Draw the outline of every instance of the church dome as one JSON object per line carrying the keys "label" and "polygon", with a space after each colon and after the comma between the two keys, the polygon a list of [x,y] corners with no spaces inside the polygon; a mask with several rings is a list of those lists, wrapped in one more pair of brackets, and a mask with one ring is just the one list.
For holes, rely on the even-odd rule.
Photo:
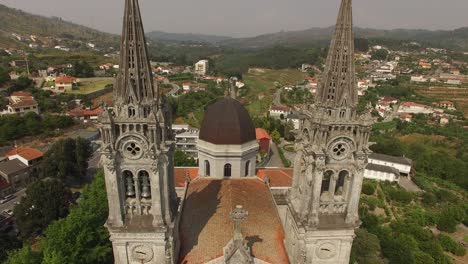
{"label": "church dome", "polygon": [[214,104],[208,107],[203,120],[200,131],[199,139],[217,145],[237,145],[256,140],[255,128],[247,111],[237,100],[227,97],[218,101]]}

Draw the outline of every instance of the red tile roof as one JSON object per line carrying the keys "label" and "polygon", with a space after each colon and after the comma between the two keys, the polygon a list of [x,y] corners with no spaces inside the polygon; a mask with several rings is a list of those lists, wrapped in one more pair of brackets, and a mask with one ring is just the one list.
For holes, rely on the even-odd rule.
{"label": "red tile roof", "polygon": [[32,99],[30,100],[22,100],[15,103],[11,103],[10,106],[14,108],[21,107],[27,107],[38,106],[38,104],[36,100]]}
{"label": "red tile roof", "polygon": [[62,77],[57,77],[55,80],[56,85],[58,83],[72,83],[77,79],[73,77],[64,76],[60,76]]}
{"label": "red tile roof", "polygon": [[180,238],[181,246],[179,263],[205,263],[223,256],[223,249],[233,237],[233,224],[230,218],[231,211],[238,205],[242,205],[249,214],[242,224],[242,233],[247,243],[251,248],[253,257],[269,263],[281,264],[289,262],[283,243],[284,233],[277,209],[269,189],[264,182],[257,178],[230,179],[232,180],[199,178],[190,183],[180,225]]}
{"label": "red tile roof", "polygon": [[78,107],[78,108],[73,109],[68,112],[68,115],[77,117],[88,116],[99,116],[103,111],[104,110],[100,107],[93,109],[89,110]]}
{"label": "red tile roof", "polygon": [[290,111],[290,108],[286,106],[272,106],[271,105],[270,110],[279,111],[286,111],[286,112]]}
{"label": "red tile roof", "polygon": [[425,105],[412,102],[405,102],[403,105],[403,106],[408,107],[414,106],[417,107],[422,107],[424,108],[428,106]]}
{"label": "red tile roof", "polygon": [[257,169],[257,173],[256,173],[259,178],[264,179],[266,175],[268,175],[270,180],[270,186],[273,187],[291,187],[292,185],[293,173],[293,169],[291,168],[280,168],[276,169],[270,168],[266,168],[264,169]]}
{"label": "red tile roof", "polygon": [[187,172],[189,175],[191,180],[195,179],[198,175],[198,167],[178,167],[174,169],[175,187],[183,187],[185,186],[185,182],[187,177]]}
{"label": "red tile roof", "polygon": [[450,101],[441,101],[440,104],[442,104],[453,105],[454,103]]}
{"label": "red tile roof", "polygon": [[[256,176],[263,180],[266,174],[270,177],[270,187],[281,187],[288,188],[292,186],[293,172],[293,168],[260,168],[262,169],[257,169]],[[177,167],[174,169],[175,187],[184,187],[187,176],[187,172],[189,174],[191,181],[198,177],[198,167]]]}
{"label": "red tile roof", "polygon": [[6,157],[15,156],[13,155],[18,155],[29,161],[35,160],[42,157],[43,155],[44,154],[40,151],[36,149],[30,148],[14,148],[8,152],[5,156]]}
{"label": "red tile roof", "polygon": [[16,91],[18,92],[14,92],[9,96],[22,97],[32,97],[32,94],[28,92],[20,91]]}
{"label": "red tile roof", "polygon": [[271,140],[271,138],[266,130],[262,128],[256,128],[256,138],[257,140],[266,139]]}
{"label": "red tile roof", "polygon": [[382,96],[381,101],[387,102],[398,101],[398,99],[393,97],[383,97]]}

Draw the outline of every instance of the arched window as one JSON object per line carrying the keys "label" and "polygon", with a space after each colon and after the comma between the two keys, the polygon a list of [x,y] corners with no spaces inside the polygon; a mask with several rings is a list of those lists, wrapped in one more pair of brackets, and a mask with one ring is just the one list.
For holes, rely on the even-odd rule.
{"label": "arched window", "polygon": [[333,176],[333,172],[331,171],[326,171],[323,176],[321,190],[321,195],[326,192],[329,192],[331,180],[332,176]]}
{"label": "arched window", "polygon": [[132,172],[128,171],[124,171],[123,174],[124,181],[125,187],[125,193],[126,197],[135,197],[136,193],[135,192],[135,185],[133,176]]}
{"label": "arched window", "polygon": [[232,165],[230,164],[226,164],[224,167],[224,177],[231,177],[232,175]]}
{"label": "arched window", "polygon": [[209,161],[205,160],[204,164],[205,166],[205,176],[210,176],[210,165]]}
{"label": "arched window", "polygon": [[335,186],[335,195],[337,196],[341,196],[344,194],[345,190],[344,191],[345,186],[345,182],[347,177],[348,177],[349,173],[348,172],[344,170],[339,173],[339,176]]}
{"label": "arched window", "polygon": [[128,116],[130,117],[134,117],[136,114],[135,108],[133,107],[129,107],[128,110]]}
{"label": "arched window", "polygon": [[250,160],[246,162],[245,169],[245,175],[246,177],[249,176],[250,166],[251,163]]}
{"label": "arched window", "polygon": [[138,175],[139,181],[139,186],[140,194],[141,198],[147,198],[145,199],[151,198],[151,191],[150,180],[148,172],[144,171],[140,171]]}

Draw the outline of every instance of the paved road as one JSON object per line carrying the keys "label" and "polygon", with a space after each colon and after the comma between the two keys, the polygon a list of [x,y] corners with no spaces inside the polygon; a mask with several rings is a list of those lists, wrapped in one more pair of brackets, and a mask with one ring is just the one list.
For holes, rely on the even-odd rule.
{"label": "paved road", "polygon": [[181,87],[179,85],[172,83],[169,84],[172,85],[173,89],[167,94],[174,97],[177,97],[177,93],[180,91]]}
{"label": "paved road", "polygon": [[408,177],[400,177],[399,184],[402,187],[407,191],[412,192],[421,192],[422,190]]}
{"label": "paved road", "polygon": [[14,206],[15,206],[14,203],[19,202],[25,193],[26,189],[23,189],[14,194],[16,197],[8,202],[0,205],[0,213],[4,211],[5,210],[13,210]]}
{"label": "paved road", "polygon": [[271,148],[272,153],[271,156],[270,161],[264,166],[267,167],[277,167],[281,168],[284,167],[284,166],[278,152],[277,145],[274,143],[272,143]]}
{"label": "paved road", "polygon": [[278,106],[282,106],[281,101],[281,96],[282,90],[281,88],[274,94],[273,103],[274,105]]}

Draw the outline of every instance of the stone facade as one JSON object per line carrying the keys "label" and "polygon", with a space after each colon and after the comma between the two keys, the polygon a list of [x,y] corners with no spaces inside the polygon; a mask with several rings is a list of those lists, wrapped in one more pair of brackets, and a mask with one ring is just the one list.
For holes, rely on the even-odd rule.
{"label": "stone facade", "polygon": [[199,140],[197,147],[199,151],[198,155],[199,163],[199,177],[217,177],[221,178],[226,177],[231,177],[235,178],[244,177],[250,177],[255,176],[256,170],[256,154],[257,156],[259,146],[257,141],[248,142],[241,145],[217,145],[201,140]]}
{"label": "stone facade", "polygon": [[288,206],[284,221],[285,243],[291,263],[304,263],[323,264],[327,263],[342,264],[348,263],[355,229],[359,227],[358,207],[364,173],[369,152],[368,143],[373,121],[369,110],[363,115],[357,114],[357,91],[354,66],[354,40],[352,26],[352,0],[342,0],[335,32],[331,45],[315,104],[304,108],[301,113],[305,118],[302,122],[296,146],[297,154],[294,164],[294,174],[293,185],[287,198]]}
{"label": "stone facade", "polygon": [[102,155],[101,162],[104,169],[109,205],[109,216],[106,225],[110,233],[110,238],[113,244],[115,263],[175,263],[178,253],[178,241],[172,238],[177,236],[177,215],[178,207],[174,184],[173,167],[174,140],[171,129],[171,114],[158,97],[158,87],[154,84],[150,65],[147,55],[146,41],[137,0],[126,0],[125,4],[124,27],[121,46],[121,60],[120,69],[114,87],[114,99],[115,105],[113,111],[104,111],[99,119],[100,123],[99,127],[102,139]]}

